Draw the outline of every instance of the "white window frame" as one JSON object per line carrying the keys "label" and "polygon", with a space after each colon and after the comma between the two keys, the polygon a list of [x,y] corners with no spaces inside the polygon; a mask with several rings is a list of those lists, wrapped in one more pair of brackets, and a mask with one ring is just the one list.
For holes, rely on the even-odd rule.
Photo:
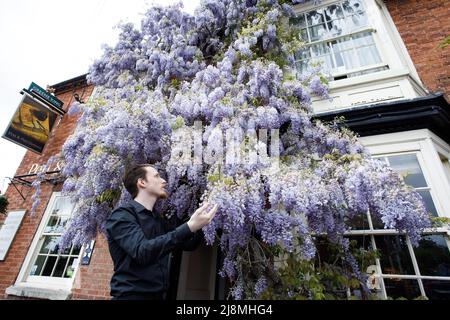
{"label": "white window frame", "polygon": [[[446,281],[450,283],[450,277],[442,276],[425,276],[421,275],[419,267],[414,250],[414,249],[408,236],[404,233],[389,229],[373,229],[372,223],[370,219],[370,214],[367,212],[370,230],[353,230],[345,233],[346,236],[363,236],[370,237],[372,250],[377,250],[375,236],[389,235],[396,236],[404,235],[406,239],[406,243],[408,248],[408,253],[412,263],[415,274],[408,275],[392,274],[386,274],[382,272],[381,262],[379,258],[375,259],[377,276],[380,280],[380,286],[383,300],[388,298],[385,286],[384,279],[408,279],[417,280],[421,296],[426,297],[426,293],[423,285],[422,280],[433,280]],[[448,229],[442,228],[428,229],[422,234],[427,235],[443,235],[447,243],[447,247],[450,248],[450,243]],[[361,272],[365,272],[367,270],[361,270]]]}
{"label": "white window frame", "polygon": [[[440,154],[449,160],[450,156],[450,146],[443,140],[427,129],[418,130],[364,137],[359,139],[369,150],[373,157],[382,156],[387,156],[403,154],[416,154],[424,176],[428,186],[431,190],[430,192],[437,211],[438,216],[445,217],[450,217],[450,183],[445,172],[445,168],[441,160]],[[450,281],[450,277],[434,276],[425,276],[421,275],[412,244],[408,236],[406,234],[406,241],[410,258],[412,262],[415,275],[383,274],[380,259],[376,259],[377,276],[379,277],[382,296],[385,300],[388,298],[384,283],[384,279],[396,278],[397,279],[412,279],[417,280],[420,292],[422,296],[426,296],[422,280],[431,280]],[[389,229],[374,229],[372,223],[369,212],[367,212],[369,226],[369,230],[352,230],[345,233],[348,236],[366,236],[370,237],[371,245],[373,249],[377,250],[375,239],[375,235],[404,235],[404,233]],[[448,246],[450,249],[450,230],[447,226],[440,228],[434,228],[425,230],[424,235],[444,235]]]}
{"label": "white window frame", "polygon": [[[422,154],[419,149],[415,151],[408,151],[392,153],[377,155],[373,155],[371,156],[376,157],[382,159],[388,158],[392,156],[409,155],[415,155],[418,161],[420,168],[422,171],[425,181],[427,185],[426,187],[412,187],[417,191],[429,191],[430,194],[434,205],[436,207],[435,203],[437,202],[437,195],[434,194],[435,190],[431,187],[429,174],[425,176],[424,169],[425,165],[425,161]],[[441,215],[437,214],[439,215],[437,216],[443,216]]]}
{"label": "white window frame", "polygon": [[[387,65],[390,69],[382,71],[331,81],[329,85],[331,91],[359,85],[366,83],[373,83],[387,80],[388,79],[397,79],[407,76],[415,90],[423,95],[427,94],[427,90],[424,87],[419,77],[416,69],[400,35],[393,21],[385,4],[379,0],[363,0],[370,29],[375,30],[372,34],[382,62],[380,65]],[[294,7],[295,13],[303,13],[343,1],[341,0],[322,0],[318,5],[313,2],[305,4],[300,4]],[[410,91],[409,87],[403,87],[404,94],[409,95],[417,95]],[[367,69],[371,69],[375,66],[368,66]]]}
{"label": "white window frame", "polygon": [[[334,51],[333,47],[328,46],[328,43],[337,40],[347,37],[352,37],[364,33],[370,33],[374,41],[375,47],[380,58],[381,62],[374,64],[351,69],[343,71],[338,71],[332,72],[333,77],[336,77],[348,75],[354,73],[376,69],[385,67],[389,68],[389,64],[387,62],[382,50],[380,50],[380,46],[375,38],[376,30],[372,25],[370,18],[369,13],[366,7],[366,2],[363,0],[357,0],[362,2],[364,6],[364,12],[369,25],[365,27],[357,29],[352,32],[320,40],[312,41],[306,44],[307,49],[308,48],[314,45],[321,44],[326,44],[330,51],[330,57],[334,63],[336,63]],[[346,0],[333,0],[335,1],[325,2],[306,10],[297,11],[296,14],[303,14],[308,12],[312,10],[316,10],[324,8],[332,4],[339,4]],[[306,29],[308,36],[309,34],[309,28]],[[351,50],[354,51],[354,48]]]}
{"label": "white window frame", "polygon": [[427,184],[431,189],[432,196],[438,215],[438,216],[450,218],[450,183],[440,156],[441,155],[448,159],[450,158],[450,145],[448,144],[428,129],[415,130],[379,135],[375,136],[361,137],[360,140],[368,149],[373,156],[390,155],[409,153],[416,153]]}
{"label": "white window frame", "polygon": [[73,271],[73,276],[70,278],[62,278],[39,276],[31,276],[29,275],[32,265],[35,260],[39,250],[38,246],[44,231],[44,229],[49,221],[52,211],[57,199],[62,196],[61,192],[53,192],[40,223],[29,249],[16,281],[15,285],[22,287],[27,286],[37,288],[47,289],[64,290],[71,291],[80,263],[83,252],[81,249],[78,258],[78,263],[76,267]]}

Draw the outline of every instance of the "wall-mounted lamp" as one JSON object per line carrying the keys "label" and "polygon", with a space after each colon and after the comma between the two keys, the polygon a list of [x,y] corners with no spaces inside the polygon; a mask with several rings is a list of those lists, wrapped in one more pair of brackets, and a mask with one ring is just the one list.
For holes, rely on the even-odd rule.
{"label": "wall-mounted lamp", "polygon": [[85,103],[84,102],[81,97],[77,94],[79,93],[74,93],[73,96],[75,100],[76,101],[80,103],[81,104]]}

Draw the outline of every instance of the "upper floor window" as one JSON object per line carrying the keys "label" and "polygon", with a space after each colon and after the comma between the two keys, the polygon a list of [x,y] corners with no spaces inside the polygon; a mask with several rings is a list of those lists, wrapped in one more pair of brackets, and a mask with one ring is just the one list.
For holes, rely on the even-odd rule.
{"label": "upper floor window", "polygon": [[388,69],[387,64],[382,59],[373,35],[375,31],[371,26],[362,0],[345,0],[309,11],[300,13],[296,17],[291,19],[291,24],[299,28],[301,37],[308,44],[295,54],[296,68],[300,74],[307,70],[310,63],[322,63],[325,70],[331,74],[335,80],[356,76]]}

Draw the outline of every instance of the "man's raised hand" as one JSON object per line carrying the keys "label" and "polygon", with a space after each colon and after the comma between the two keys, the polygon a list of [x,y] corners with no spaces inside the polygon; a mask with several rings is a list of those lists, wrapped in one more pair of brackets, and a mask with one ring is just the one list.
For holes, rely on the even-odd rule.
{"label": "man's raised hand", "polygon": [[207,210],[209,203],[205,202],[201,207],[196,210],[187,223],[189,228],[192,232],[195,232],[199,230],[210,223],[216,214],[218,207],[216,203],[211,210]]}

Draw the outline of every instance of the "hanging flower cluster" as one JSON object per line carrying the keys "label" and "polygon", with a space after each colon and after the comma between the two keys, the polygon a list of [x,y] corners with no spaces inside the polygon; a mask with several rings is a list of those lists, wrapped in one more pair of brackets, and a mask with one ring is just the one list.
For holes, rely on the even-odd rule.
{"label": "hanging flower cluster", "polygon": [[288,23],[294,13],[293,6],[307,1],[259,0],[204,0],[193,16],[181,11],[181,4],[167,7],[153,7],[146,13],[139,30],[129,24],[124,25],[117,46],[106,48],[103,56],[90,69],[89,80],[97,86],[95,94],[88,103],[73,108],[82,113],[76,131],[66,142],[63,149],[65,183],[63,189],[76,203],[74,217],[62,240],[62,247],[87,242],[104,229],[104,223],[112,209],[130,197],[121,184],[121,179],[127,167],[136,163],[157,162],[166,174],[170,195],[169,199],[158,203],[156,207],[168,216],[176,214],[180,217],[191,214],[205,200],[219,204],[219,209],[215,218],[203,231],[208,245],[218,241],[224,257],[221,274],[228,277],[235,285],[231,291],[235,299],[256,297],[272,284],[274,264],[264,248],[276,247],[287,252],[298,252],[303,260],[313,259],[316,253],[314,235],[326,234],[331,241],[348,249],[347,261],[355,275],[362,277],[343,235],[350,227],[347,222],[357,216],[366,215],[368,210],[389,228],[406,231],[414,244],[419,240],[421,230],[429,226],[429,220],[420,196],[404,184],[403,180],[382,162],[373,160],[351,131],[312,120],[311,95],[328,98],[326,76],[321,73],[320,66],[312,66],[307,73],[297,74],[293,65],[294,53],[304,45],[298,31]]}

